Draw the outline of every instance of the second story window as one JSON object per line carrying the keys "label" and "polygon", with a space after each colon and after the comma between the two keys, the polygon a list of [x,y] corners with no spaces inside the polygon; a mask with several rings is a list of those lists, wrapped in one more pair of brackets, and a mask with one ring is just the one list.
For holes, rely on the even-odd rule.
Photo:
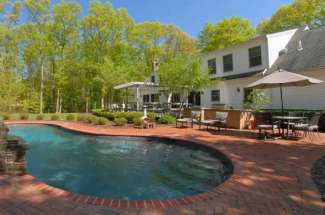
{"label": "second story window", "polygon": [[223,62],[224,72],[229,72],[233,71],[233,56],[234,55],[231,54],[223,56]]}
{"label": "second story window", "polygon": [[211,101],[214,102],[220,102],[220,90],[212,90],[211,93]]}
{"label": "second story window", "polygon": [[250,67],[258,66],[262,65],[262,59],[261,46],[257,46],[257,47],[250,48],[249,51],[249,61]]}
{"label": "second story window", "polygon": [[208,59],[208,64],[209,74],[216,74],[217,73],[216,60],[217,59],[210,59],[209,61]]}

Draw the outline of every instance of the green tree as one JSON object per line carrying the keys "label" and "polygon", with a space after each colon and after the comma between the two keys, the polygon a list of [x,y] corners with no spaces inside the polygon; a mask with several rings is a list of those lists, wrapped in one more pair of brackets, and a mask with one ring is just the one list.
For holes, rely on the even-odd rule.
{"label": "green tree", "polygon": [[40,80],[40,108],[39,112],[43,113],[44,106],[43,101],[44,103],[44,81],[47,64],[48,61],[49,49],[50,46],[48,38],[48,21],[50,14],[50,4],[51,4],[50,0],[41,0],[36,2],[32,0],[25,0],[24,2],[29,14],[29,23],[25,26],[26,34],[28,35],[27,39],[29,40],[29,45],[26,53],[30,53],[29,57],[32,56],[34,57],[34,62],[36,61],[37,68],[39,72]]}
{"label": "green tree", "polygon": [[214,25],[210,23],[206,25],[202,31],[199,36],[198,43],[199,46],[203,52],[207,52],[220,49],[248,40],[255,36],[256,34],[255,28],[251,25],[249,21],[243,18],[239,17],[234,17],[222,20]]}
{"label": "green tree", "polygon": [[281,6],[272,17],[263,21],[257,26],[257,30],[259,34],[265,34],[277,32],[301,27],[308,25],[311,27],[316,28],[325,25],[325,0],[295,0],[292,4]]}
{"label": "green tree", "polygon": [[202,90],[212,85],[212,84],[216,84],[218,80],[212,80],[207,71],[202,71],[201,66],[201,60],[198,56],[194,55],[179,55],[167,60],[161,64],[160,68],[158,73],[160,78],[160,86],[163,87],[168,95],[173,94],[179,94],[181,102],[181,111],[188,97],[191,92],[198,91]]}
{"label": "green tree", "polygon": [[[50,26],[50,38],[53,44],[53,51],[51,59],[51,63],[55,65],[52,68],[54,83],[56,90],[56,97],[55,112],[58,113],[62,111],[62,105],[64,90],[64,85],[70,80],[72,71],[71,70],[75,69],[72,67],[73,63],[72,61],[76,60],[77,53],[74,52],[75,46],[77,46],[79,41],[79,22],[78,18],[81,11],[81,7],[76,3],[68,3],[63,1],[54,7],[54,15],[52,24]],[[72,98],[67,98],[68,101]]]}

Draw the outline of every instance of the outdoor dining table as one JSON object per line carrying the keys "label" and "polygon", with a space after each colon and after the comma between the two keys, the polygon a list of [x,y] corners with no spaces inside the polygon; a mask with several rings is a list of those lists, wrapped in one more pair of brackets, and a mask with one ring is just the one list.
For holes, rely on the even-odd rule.
{"label": "outdoor dining table", "polygon": [[299,116],[273,116],[272,118],[277,120],[281,120],[281,122],[287,121],[287,133],[285,137],[284,132],[285,128],[283,126],[282,129],[282,137],[284,137],[288,138],[289,136],[290,122],[295,122],[307,119],[307,117]]}

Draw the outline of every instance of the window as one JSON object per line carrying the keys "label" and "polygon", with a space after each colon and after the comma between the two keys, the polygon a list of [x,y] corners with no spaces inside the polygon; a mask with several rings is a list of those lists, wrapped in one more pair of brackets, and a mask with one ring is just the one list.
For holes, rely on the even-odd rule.
{"label": "window", "polygon": [[156,78],[155,77],[153,74],[151,77],[151,82],[154,83],[155,83]]}
{"label": "window", "polygon": [[209,61],[208,59],[208,64],[209,74],[216,74],[217,72],[216,63],[216,59],[210,59]]}
{"label": "window", "polygon": [[148,95],[143,95],[143,103],[147,103],[150,102],[150,96]]}
{"label": "window", "polygon": [[151,94],[151,102],[159,102],[159,94]]}
{"label": "window", "polygon": [[212,90],[211,93],[211,101],[214,102],[220,102],[220,90]]}
{"label": "window", "polygon": [[262,65],[262,59],[261,50],[261,46],[257,46],[257,47],[250,48],[249,51],[249,59],[250,67],[252,67]]}
{"label": "window", "polygon": [[172,103],[179,103],[181,99],[180,98],[180,94],[178,93],[174,93],[176,94],[172,94]]}
{"label": "window", "polygon": [[233,58],[232,54],[227,55],[223,56],[223,62],[224,72],[229,72],[233,71]]}

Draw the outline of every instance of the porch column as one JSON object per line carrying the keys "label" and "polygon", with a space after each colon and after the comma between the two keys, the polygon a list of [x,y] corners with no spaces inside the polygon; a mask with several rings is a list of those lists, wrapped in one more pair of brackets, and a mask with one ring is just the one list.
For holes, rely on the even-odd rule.
{"label": "porch column", "polygon": [[136,90],[136,95],[137,105],[136,103],[137,107],[137,111],[141,110],[140,109],[139,98],[140,94],[139,96],[139,87],[137,87]]}

